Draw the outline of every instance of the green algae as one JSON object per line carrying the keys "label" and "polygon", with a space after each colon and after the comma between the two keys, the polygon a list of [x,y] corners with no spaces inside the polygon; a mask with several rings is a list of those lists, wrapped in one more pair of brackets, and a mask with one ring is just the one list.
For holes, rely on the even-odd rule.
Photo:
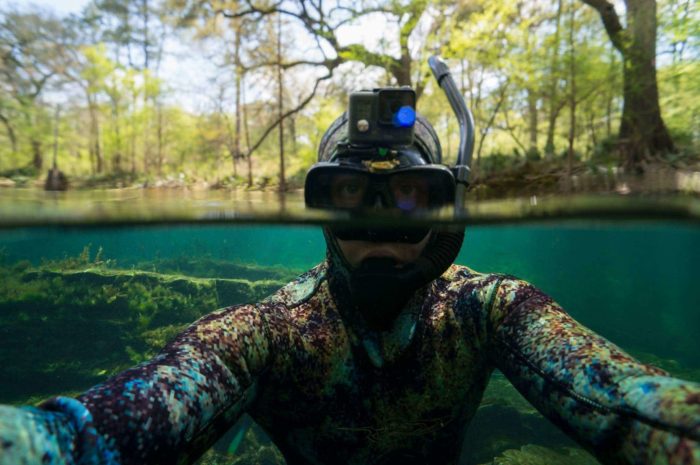
{"label": "green algae", "polygon": [[159,259],[141,263],[135,266],[139,269],[151,269],[163,274],[187,275],[193,277],[216,278],[233,278],[244,276],[250,281],[281,280],[288,281],[306,270],[295,270],[286,268],[262,266],[254,264],[244,264],[223,260],[219,260],[207,257],[190,258],[184,257],[177,258]]}
{"label": "green algae", "polygon": [[[6,393],[0,385],[1,402],[35,403],[46,397],[58,394],[74,395],[113,374],[151,357],[191,322],[216,308],[239,303],[259,300],[290,280],[295,271],[213,260],[167,259],[119,268],[114,260],[105,259],[99,249],[94,256],[88,246],[79,255],[56,261],[46,261],[36,267],[27,261],[0,265],[0,379],[12,379],[23,391]],[[543,417],[518,393],[502,375],[497,374],[491,382],[466,437],[462,465],[489,465],[544,464],[580,465],[598,462],[577,461],[584,452]],[[209,451],[201,463],[215,465],[234,463],[284,463],[275,447],[252,428],[246,434],[235,457],[217,448]],[[679,362],[644,352],[632,352],[639,360],[662,368],[683,379],[700,381],[700,370],[685,367]],[[17,360],[10,360],[3,354],[12,354]]]}
{"label": "green algae", "polygon": [[519,449],[507,450],[500,455],[489,462],[484,463],[481,465],[598,465],[599,463],[596,459],[584,450],[577,448],[565,448],[553,449],[531,444],[523,446]]}
{"label": "green algae", "polygon": [[[79,256],[43,263],[35,268],[25,262],[0,265],[0,379],[13,379],[13,383],[0,383],[0,403],[28,403],[50,395],[84,390],[127,368],[152,357],[170,340],[192,322],[217,308],[260,300],[286,283],[287,279],[254,280],[246,276],[246,266],[237,266],[237,278],[203,278],[130,269],[111,268],[116,263],[102,258],[100,251],[92,259],[87,246]],[[252,268],[251,275],[258,277],[263,273],[257,268]],[[266,277],[278,276],[279,270],[273,270]]]}

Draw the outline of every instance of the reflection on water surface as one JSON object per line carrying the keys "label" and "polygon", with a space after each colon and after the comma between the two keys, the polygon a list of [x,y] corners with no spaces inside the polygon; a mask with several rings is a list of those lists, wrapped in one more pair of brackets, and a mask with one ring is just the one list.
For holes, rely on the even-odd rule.
{"label": "reflection on water surface", "polygon": [[[52,224],[73,225],[176,223],[228,223],[232,222],[301,224],[350,221],[343,212],[333,212],[305,209],[302,191],[295,191],[281,195],[275,192],[248,191],[193,191],[177,189],[124,189],[89,191],[49,192],[33,189],[0,190],[0,227],[47,225]],[[456,213],[449,208],[421,218],[401,218],[406,222],[479,224],[573,218],[640,219],[675,219],[696,222],[700,221],[700,199],[682,195],[649,195],[643,196],[621,195],[582,195],[578,196],[533,196],[526,198],[482,201],[467,200],[465,211]],[[396,225],[396,217],[374,216],[366,221]]]}

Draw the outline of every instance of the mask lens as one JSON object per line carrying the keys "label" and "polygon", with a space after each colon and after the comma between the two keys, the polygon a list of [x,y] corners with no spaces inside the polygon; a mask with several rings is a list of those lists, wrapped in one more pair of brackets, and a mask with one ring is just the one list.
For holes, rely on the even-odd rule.
{"label": "mask lens", "polygon": [[428,180],[421,176],[414,174],[393,175],[389,181],[389,188],[392,194],[395,206],[401,211],[408,212],[418,209],[428,208],[430,201],[430,188]]}
{"label": "mask lens", "polygon": [[445,168],[419,167],[392,173],[375,173],[336,166],[317,166],[311,170],[307,176],[305,187],[306,205],[313,208],[348,210],[368,210],[375,211],[384,209],[390,212],[412,213],[433,208],[438,208],[454,202],[455,182],[451,172]]}
{"label": "mask lens", "polygon": [[368,182],[367,177],[359,174],[344,173],[333,177],[330,184],[331,204],[336,208],[358,208],[361,206],[367,190]]}
{"label": "mask lens", "polygon": [[329,228],[333,234],[340,239],[345,240],[351,240],[375,242],[385,242],[418,243],[430,232],[430,227],[420,228],[358,228],[337,226],[333,226]]}

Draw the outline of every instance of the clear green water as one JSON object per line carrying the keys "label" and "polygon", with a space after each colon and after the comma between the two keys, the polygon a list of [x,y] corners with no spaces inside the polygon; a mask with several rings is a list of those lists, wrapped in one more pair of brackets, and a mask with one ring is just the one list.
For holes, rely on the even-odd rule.
{"label": "clear green water", "polygon": [[[78,221],[69,226],[42,226],[41,216],[25,228],[18,220],[0,232],[0,403],[29,403],[54,394],[79,392],[115,373],[154,354],[162,344],[200,315],[221,306],[257,299],[323,259],[326,246],[319,226],[284,224],[253,224],[233,221],[189,224],[182,217],[177,224],[137,224],[91,228]],[[677,376],[700,382],[700,291],[700,225],[681,214],[678,220],[598,221],[583,213],[577,219],[524,224],[519,216],[500,225],[469,224],[466,239],[457,262],[483,272],[510,273],[531,282],[555,298],[576,319],[645,361],[662,366]],[[469,443],[483,443],[483,448],[464,454],[462,464],[486,463],[505,450],[533,443],[551,448],[575,447],[529,407],[497,374],[468,436]],[[164,277],[175,275],[186,281],[190,277],[239,279],[251,284],[249,293],[194,291],[175,286]],[[266,443],[254,429],[238,449],[238,455],[259,453],[245,444]],[[202,463],[227,463],[224,455],[212,451]],[[231,436],[216,450],[225,451],[231,441]],[[43,224],[61,223],[59,215]],[[124,281],[122,273],[141,276]],[[251,463],[261,458],[251,454]],[[587,463],[565,460],[560,463]],[[664,217],[657,212],[648,217]]]}
{"label": "clear green water", "polygon": [[[668,222],[589,222],[578,221],[532,225],[488,226],[469,227],[463,247],[457,261],[478,271],[508,273],[530,281],[552,296],[577,319],[626,349],[647,352],[678,361],[687,366],[700,369],[700,341],[696,332],[700,325],[700,228],[690,225]],[[113,260],[112,268],[131,268],[158,269],[157,261],[164,259],[189,260],[207,259],[290,269],[291,273],[301,272],[315,265],[324,258],[325,244],[319,226],[180,226],[111,228],[28,228],[0,231],[0,248],[6,265],[26,260],[37,266],[44,261],[78,256],[87,244],[93,255],[102,247],[102,258]]]}

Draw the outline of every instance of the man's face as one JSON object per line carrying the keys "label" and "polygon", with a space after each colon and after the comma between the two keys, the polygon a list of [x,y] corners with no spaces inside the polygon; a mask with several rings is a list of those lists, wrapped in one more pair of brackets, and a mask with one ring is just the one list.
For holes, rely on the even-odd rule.
{"label": "man's face", "polygon": [[397,263],[397,268],[415,261],[421,254],[426,246],[430,238],[430,234],[428,234],[419,242],[414,244],[410,243],[386,242],[376,242],[352,240],[336,240],[344,256],[350,265],[354,268],[359,267],[364,260],[370,258],[393,258]]}

